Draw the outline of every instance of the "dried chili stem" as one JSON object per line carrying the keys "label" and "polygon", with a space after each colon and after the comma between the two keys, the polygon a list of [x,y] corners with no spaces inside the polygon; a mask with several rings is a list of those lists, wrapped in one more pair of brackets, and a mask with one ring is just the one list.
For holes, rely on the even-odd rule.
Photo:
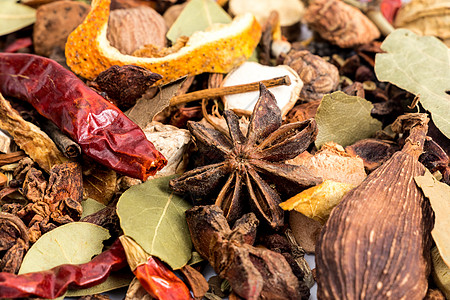
{"label": "dried chili stem", "polygon": [[267,88],[282,85],[290,85],[291,83],[289,76],[285,75],[287,76],[277,77],[272,79],[240,85],[207,89],[185,94],[183,95],[173,97],[170,101],[170,105],[178,105],[184,103],[191,102],[196,100],[207,99],[226,95],[242,93],[253,91],[257,91],[259,88],[259,84],[263,83]]}

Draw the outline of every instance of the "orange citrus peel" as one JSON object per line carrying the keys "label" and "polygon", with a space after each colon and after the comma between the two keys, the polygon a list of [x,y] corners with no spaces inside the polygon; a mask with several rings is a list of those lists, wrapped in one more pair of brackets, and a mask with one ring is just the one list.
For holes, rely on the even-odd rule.
{"label": "orange citrus peel", "polygon": [[185,47],[174,53],[158,58],[137,57],[120,53],[117,49],[111,46],[106,36],[111,0],[93,0],[90,12],[82,24],[73,31],[68,38],[65,51],[67,64],[75,73],[87,79],[92,80],[101,72],[114,65],[137,65],[164,76],[158,84],[166,83],[185,75],[194,75],[206,72],[226,73],[241,63],[247,60],[255,49],[260,39],[261,33],[261,27],[252,14],[246,14],[236,17],[231,24],[218,25],[208,30],[194,33],[189,39]]}

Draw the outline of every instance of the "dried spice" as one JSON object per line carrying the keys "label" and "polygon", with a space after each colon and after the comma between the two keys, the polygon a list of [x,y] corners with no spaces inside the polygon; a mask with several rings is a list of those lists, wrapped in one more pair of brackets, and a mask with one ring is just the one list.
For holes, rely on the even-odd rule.
{"label": "dried spice", "polygon": [[161,75],[151,72],[144,68],[131,65],[118,66],[114,65],[99,74],[89,86],[94,89],[107,95],[106,99],[109,100],[123,111],[124,111],[132,107],[141,96],[156,82],[162,78]]}
{"label": "dried spice", "polygon": [[[34,243],[42,234],[55,228],[59,225],[68,223],[73,221],[79,219],[82,211],[81,203],[82,197],[82,179],[80,166],[76,163],[65,163],[53,167],[50,171],[50,177],[48,183],[45,179],[42,172],[32,167],[29,168],[26,174],[23,186],[23,194],[30,202],[15,212],[15,214],[25,221],[29,229],[29,236],[30,242]],[[8,206],[2,209],[8,209]]]}
{"label": "dried spice", "polygon": [[145,252],[134,240],[127,236],[122,235],[119,239],[124,247],[128,263],[131,269],[145,290],[153,297],[157,299],[178,300],[191,299],[189,291],[185,284],[165,265],[158,259]]}
{"label": "dried spice", "polygon": [[[186,172],[180,177],[170,181],[171,188],[180,193],[188,192],[195,197],[203,197],[211,194],[221,189],[215,201],[216,205],[222,208],[227,219],[232,223],[241,216],[243,212],[249,209],[243,200],[249,197],[251,209],[265,222],[275,228],[283,225],[283,212],[278,205],[281,201],[280,197],[268,182],[276,184],[277,188],[282,188],[298,190],[312,186],[321,182],[320,178],[312,176],[304,167],[285,164],[281,162],[292,158],[303,152],[314,139],[317,133],[315,122],[311,119],[304,122],[281,125],[281,114],[274,97],[262,84],[260,90],[260,97],[251,116],[247,136],[243,135],[239,127],[238,117],[231,111],[225,111],[224,115],[228,125],[230,137],[226,136],[219,131],[210,129],[198,123],[188,121],[188,128],[197,142],[197,146],[210,150],[209,156],[218,158],[219,162]],[[262,173],[269,181],[262,178],[258,173]]]}
{"label": "dried spice", "polygon": [[314,0],[309,5],[304,15],[304,19],[313,30],[319,33],[321,37],[343,48],[349,48],[370,42],[379,37],[380,33],[376,26],[359,10],[339,0]]}
{"label": "dried spice", "polygon": [[336,90],[339,83],[339,71],[335,66],[327,62],[322,58],[306,50],[299,51],[291,50],[285,58],[283,64],[289,66],[297,72],[304,84],[300,94],[300,99],[309,102],[315,100],[320,100],[323,96]]}
{"label": "dried spice", "polygon": [[109,16],[107,35],[108,40],[114,48],[118,49],[122,54],[131,55],[134,51],[147,44],[151,44],[158,47],[165,47],[167,43],[166,38],[167,26],[162,16],[158,14],[152,7],[142,5],[138,7],[112,10]]}
{"label": "dried spice", "polygon": [[433,265],[432,272],[432,276],[436,284],[442,292],[443,292],[447,299],[450,297],[450,268],[443,260],[439,253],[439,251],[435,246],[431,251],[432,261]]}
{"label": "dried spice", "polygon": [[[52,166],[68,161],[68,160],[58,149],[54,142],[42,131],[35,125],[24,120],[17,111],[13,109],[8,101],[7,102],[0,93],[0,127],[11,134],[16,144],[30,156],[40,167],[49,172]],[[7,85],[3,81],[2,86]],[[0,58],[0,69],[1,67],[1,56]],[[0,73],[0,79],[2,76]]]}
{"label": "dried spice", "polygon": [[293,159],[288,161],[289,164],[302,165],[308,169],[314,176],[320,177],[324,180],[334,180],[332,181],[347,183],[356,186],[360,184],[366,177],[363,162],[359,157],[352,157],[338,144],[330,142],[323,145],[320,150],[315,153],[314,156],[308,155],[300,155]]}
{"label": "dried spice", "polygon": [[77,77],[52,60],[30,54],[8,54],[0,53],[0,70],[1,92],[7,95],[16,97],[26,101],[33,105],[40,114],[53,121],[60,129],[71,137],[79,144],[86,155],[120,173],[141,179],[145,179],[167,164],[164,158],[145,137],[141,129],[127,118],[120,110],[90,89]]}
{"label": "dried spice", "polygon": [[26,226],[17,216],[4,212],[0,212],[0,250],[3,254],[0,261],[0,271],[3,272],[16,273],[18,272],[23,259],[23,257],[29,246],[29,238]]}
{"label": "dried spice", "polygon": [[71,139],[60,131],[60,130],[54,123],[49,120],[45,119],[40,121],[39,122],[43,129],[55,143],[59,150],[63,153],[65,157],[70,158],[75,158],[81,155],[81,147],[77,144]]}
{"label": "dried spice", "polygon": [[371,172],[377,168],[390,158],[395,152],[399,150],[399,146],[393,142],[375,139],[362,139],[353,144],[349,146],[345,147],[345,151],[352,156],[361,158],[363,161],[365,169],[369,172]]}
{"label": "dried spice", "polygon": [[94,0],[92,5],[90,13],[82,24],[70,34],[66,46],[66,53],[67,63],[74,72],[86,78],[91,80],[101,72],[114,65],[126,65],[130,64],[140,66],[163,76],[161,83],[167,83],[185,75],[194,75],[206,72],[215,72],[226,73],[249,57],[258,43],[261,33],[260,25],[250,13],[236,18],[231,24],[205,32],[198,32],[193,34],[186,45],[178,51],[163,58],[140,58],[121,54],[108,43],[106,36],[110,0]]}
{"label": "dried spice", "polygon": [[332,212],[320,235],[316,251],[316,262],[318,289],[318,297],[322,299],[364,298],[369,299],[389,298],[396,299],[423,299],[428,289],[427,277],[430,269],[431,230],[434,222],[431,208],[414,181],[414,177],[421,175],[425,172],[425,167],[417,161],[422,152],[429,121],[426,114],[410,114],[399,118],[393,126],[410,132],[403,150],[397,152],[386,162],[372,173],[357,187],[348,193],[337,207]]}
{"label": "dried spice", "polygon": [[119,270],[127,265],[125,251],[118,239],[110,248],[94,258],[90,262],[79,265],[73,265],[67,264],[58,266],[46,271],[36,272],[18,275],[8,273],[0,272],[0,298],[18,298],[29,297],[56,298],[63,295],[69,286],[72,288],[83,288],[95,285],[105,281],[108,277],[111,271]]}
{"label": "dried spice", "polygon": [[309,289],[303,290],[308,294],[300,295],[299,282],[291,270],[283,255],[263,248],[252,247],[256,234],[256,229],[259,223],[253,213],[246,214],[230,229],[221,209],[214,205],[209,206],[197,206],[185,212],[194,246],[201,256],[207,259],[219,276],[228,280],[234,292],[245,299],[309,299]]}
{"label": "dried spice", "polygon": [[322,227],[321,223],[317,221],[307,217],[300,213],[292,210],[289,214],[289,225],[291,229],[295,239],[305,252],[310,254],[314,254],[316,243]]}
{"label": "dried spice", "polygon": [[396,28],[406,28],[420,35],[433,35],[441,39],[448,47],[450,44],[450,18],[449,14],[450,10],[450,5],[448,1],[432,0],[412,0],[404,5],[400,8],[394,22]]}
{"label": "dried spice", "polygon": [[424,153],[419,157],[419,161],[428,169],[433,173],[437,171],[441,172],[442,178],[442,182],[446,183],[446,184],[450,185],[450,159],[446,152],[431,138],[427,137],[425,141],[424,149]]}
{"label": "dried spice", "polygon": [[198,271],[194,268],[189,265],[185,265],[184,267],[180,269],[181,272],[183,276],[187,282],[193,294],[195,299],[202,299],[204,295],[205,295],[209,288],[208,283],[203,275]]}

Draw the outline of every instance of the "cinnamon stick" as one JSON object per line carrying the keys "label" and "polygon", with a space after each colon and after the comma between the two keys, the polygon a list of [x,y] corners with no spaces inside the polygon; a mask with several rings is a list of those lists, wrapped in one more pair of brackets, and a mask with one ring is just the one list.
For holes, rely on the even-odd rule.
{"label": "cinnamon stick", "polygon": [[39,122],[43,129],[49,136],[54,142],[60,151],[68,158],[74,158],[78,157],[81,153],[81,147],[71,139],[63,133],[60,130],[54,123],[46,119]]}
{"label": "cinnamon stick", "polygon": [[234,94],[242,93],[259,90],[259,83],[262,83],[268,88],[281,85],[290,85],[291,83],[289,76],[285,74],[285,76],[275,78],[256,82],[239,85],[207,89],[185,94],[183,95],[173,97],[170,101],[170,105],[176,105],[202,99],[206,99],[211,98]]}

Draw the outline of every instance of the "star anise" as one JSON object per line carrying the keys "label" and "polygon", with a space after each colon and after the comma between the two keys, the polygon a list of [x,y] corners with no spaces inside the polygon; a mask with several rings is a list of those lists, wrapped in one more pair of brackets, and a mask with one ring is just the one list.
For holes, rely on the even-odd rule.
{"label": "star anise", "polygon": [[245,137],[239,128],[239,119],[233,111],[227,109],[224,113],[229,131],[229,137],[217,130],[208,128],[198,122],[188,122],[188,127],[198,145],[213,152],[213,156],[221,158],[219,162],[194,169],[185,173],[180,177],[171,181],[169,186],[177,192],[184,193],[188,192],[195,197],[202,197],[211,195],[220,188],[215,204],[221,207],[228,221],[233,222],[249,209],[273,228],[278,228],[284,224],[284,212],[279,206],[281,199],[273,185],[280,191],[298,191],[319,184],[323,179],[315,177],[304,167],[286,164],[282,162],[293,158],[305,151],[317,135],[317,127],[314,119],[282,125],[281,112],[276,103],[274,96],[261,84],[259,98],[250,119],[247,135]]}

